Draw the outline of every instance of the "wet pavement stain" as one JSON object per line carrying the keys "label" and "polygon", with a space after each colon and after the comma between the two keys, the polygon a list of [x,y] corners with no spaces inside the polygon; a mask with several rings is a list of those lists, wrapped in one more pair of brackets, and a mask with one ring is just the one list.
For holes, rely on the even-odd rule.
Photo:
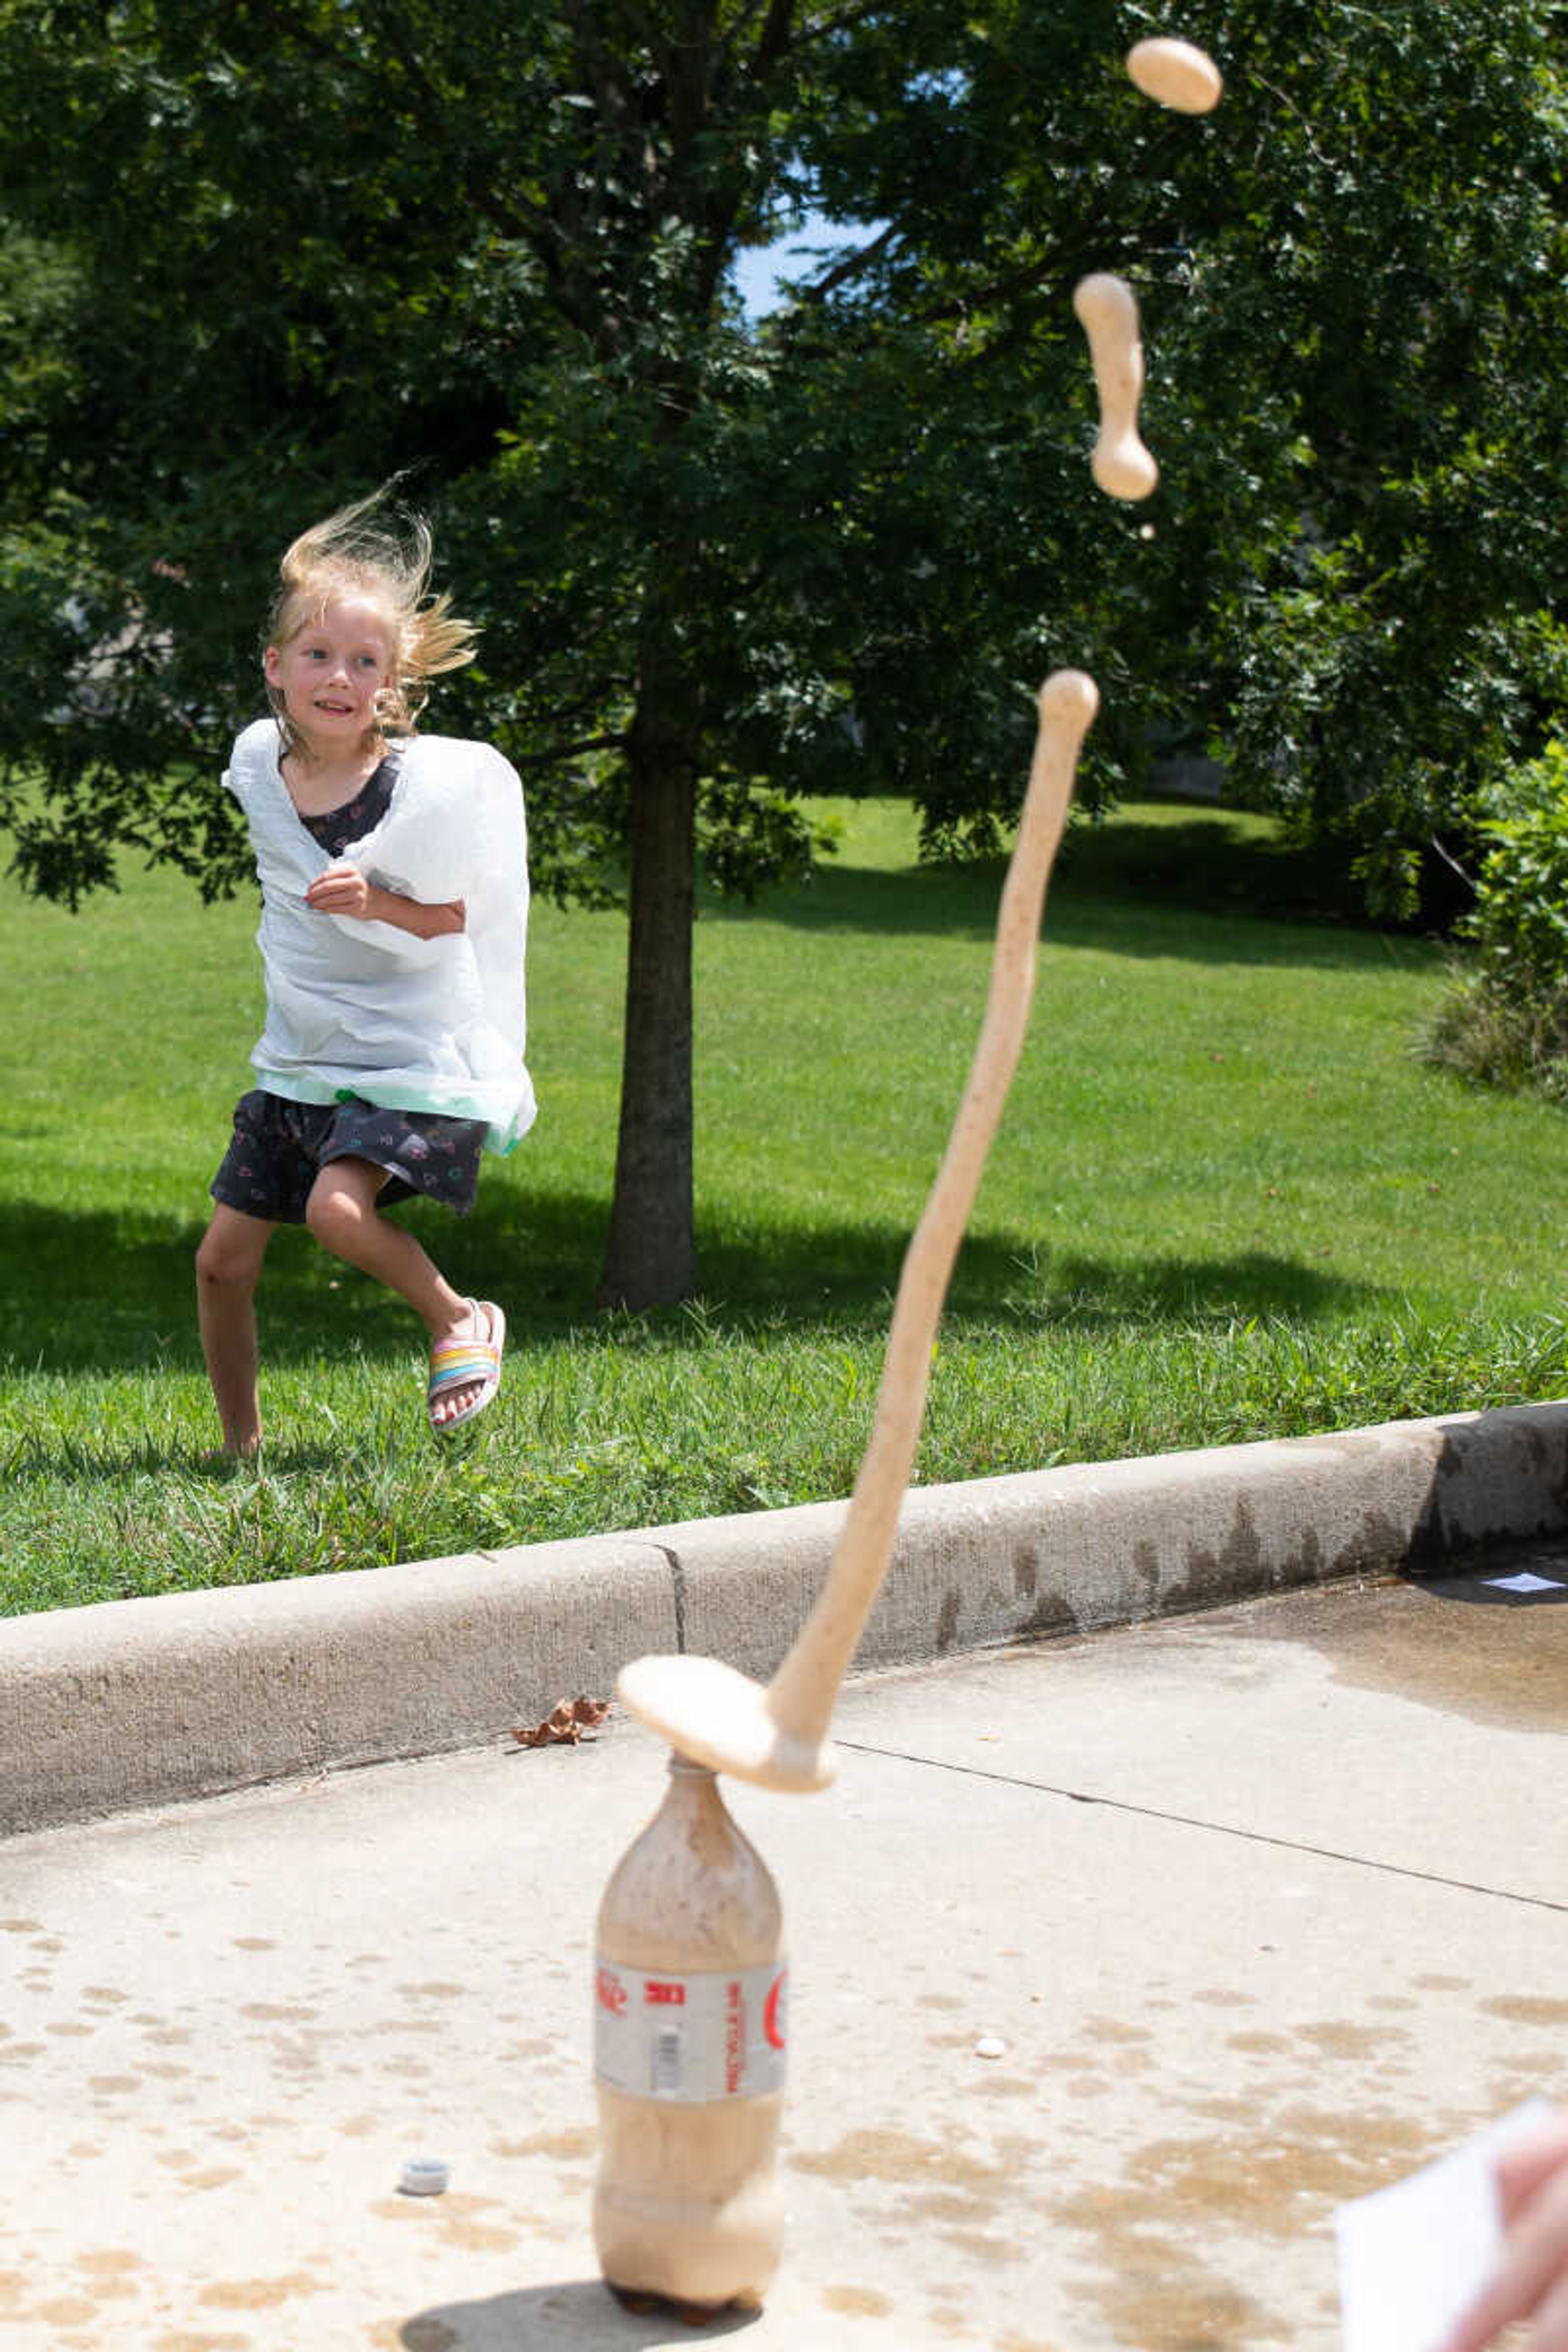
{"label": "wet pavement stain", "polygon": [[1310,2043],[1321,2055],[1330,2059],[1363,2061],[1374,2058],[1394,2042],[1409,2042],[1412,2037],[1404,2029],[1386,2027],[1363,2027],[1342,2021],[1320,2021],[1292,2028],[1295,2037]]}
{"label": "wet pavement stain", "polygon": [[1011,2179],[1006,2164],[989,2163],[943,2143],[922,2139],[900,2131],[866,2128],[849,2133],[829,2151],[795,2153],[788,2159],[795,2170],[858,2182],[870,2180],[904,2185],[935,2179],[950,2189],[955,2186],[1000,2190]]}
{"label": "wet pavement stain", "polygon": [[822,2301],[828,2309],[847,2315],[879,2317],[890,2316],[896,2307],[889,2298],[874,2289],[852,2285],[834,2285],[822,2290]]}
{"label": "wet pavement stain", "polygon": [[1093,2261],[1107,2275],[1081,2291],[1097,2305],[1116,2343],[1145,2352],[1252,2352],[1252,2347],[1290,2343],[1296,2331],[1292,2321],[1272,2313],[1214,2272],[1190,2246],[1151,2230],[1116,2190],[1095,2189],[1068,2199],[1054,2209],[1056,2219],[1094,2239]]}
{"label": "wet pavement stain", "polygon": [[55,2327],[71,2326],[91,2321],[99,2315],[96,2303],[79,2296],[61,2295],[48,2298],[34,2306],[25,2316],[44,2321]]}
{"label": "wet pavement stain", "polygon": [[1117,2342],[1144,2352],[1254,2352],[1254,2347],[1295,2341],[1297,2320],[1269,2311],[1212,2268],[1198,2250],[1226,2231],[1294,2241],[1342,2200],[1365,2193],[1409,2172],[1463,2131],[1446,2117],[1425,2116],[1418,2124],[1389,2113],[1357,2116],[1297,2105],[1267,2120],[1254,2108],[1247,2131],[1152,2141],[1129,2157],[1121,2182],[1085,2189],[1043,2206],[1051,2218],[1091,2240],[1088,2258],[1105,2276],[1084,2288]]}
{"label": "wet pavement stain", "polygon": [[1226,1615],[1226,1636],[1252,1641],[1310,1644],[1328,1659],[1338,1679],[1357,1687],[1393,1693],[1444,1714],[1461,1716],[1484,1726],[1562,1734],[1568,1726],[1568,1607],[1536,1609],[1475,1605],[1458,1595],[1480,1591],[1483,1578],[1506,1574],[1523,1563],[1511,1555],[1485,1562],[1466,1577],[1440,1580],[1400,1578],[1353,1591],[1309,1591]]}
{"label": "wet pavement stain", "polygon": [[504,2158],[512,2159],[539,2155],[565,2159],[584,2159],[592,2156],[596,2148],[597,2136],[595,2126],[584,2126],[537,2133],[516,2140],[498,2140],[489,2144],[491,2152]]}
{"label": "wet pavement stain", "polygon": [[1545,2026],[1568,2025],[1568,2000],[1522,1995],[1500,1995],[1483,2000],[1478,2005],[1482,2012],[1510,2021]]}
{"label": "wet pavement stain", "polygon": [[324,2291],[322,2282],[299,2272],[279,2278],[240,2281],[216,2282],[202,2289],[195,2299],[200,2305],[236,2311],[272,2309],[281,2304]]}
{"label": "wet pavement stain", "polygon": [[141,2290],[131,2274],[144,2268],[141,2258],[132,2251],[121,2249],[102,2249],[76,2257],[74,2268],[86,2273],[90,2284],[89,2290],[102,2299],[119,2299],[136,2296]]}

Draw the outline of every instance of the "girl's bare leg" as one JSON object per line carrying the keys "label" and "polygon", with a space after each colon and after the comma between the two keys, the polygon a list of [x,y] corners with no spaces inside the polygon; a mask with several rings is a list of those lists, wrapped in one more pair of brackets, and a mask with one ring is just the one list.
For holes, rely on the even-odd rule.
{"label": "girl's bare leg", "polygon": [[[382,1216],[375,1202],[388,1178],[386,1170],[362,1159],[345,1158],[330,1162],[318,1175],[306,1205],[306,1222],[313,1235],[334,1255],[385,1284],[406,1301],[426,1324],[433,1345],[448,1339],[477,1336],[471,1303],[453,1289],[413,1235]],[[449,1390],[432,1406],[432,1418],[438,1423],[458,1414],[476,1393],[477,1383]]]}
{"label": "girl's bare leg", "polygon": [[261,1440],[254,1296],[263,1259],[276,1225],[218,1203],[196,1255],[198,1319],[208,1373],[222,1427],[224,1452],[236,1456],[254,1454]]}

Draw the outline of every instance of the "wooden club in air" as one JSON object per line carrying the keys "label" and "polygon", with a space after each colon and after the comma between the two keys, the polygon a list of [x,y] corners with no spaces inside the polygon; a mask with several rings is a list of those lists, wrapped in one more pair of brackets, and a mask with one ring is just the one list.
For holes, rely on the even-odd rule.
{"label": "wooden club in air", "polygon": [[871,1435],[822,1591],[794,1645],[766,1687],[712,1658],[647,1655],[624,1668],[616,1687],[626,1707],[689,1759],[767,1788],[801,1793],[826,1787],[836,1769],[827,1730],[840,1685],[887,1569],[921,1422],[933,1341],[947,1285],[1022,1045],[1033,986],[1039,927],[1050,870],[1064,826],[1081,743],[1100,705],[1095,682],[1081,671],[1061,670],[1049,676],[1038,696],[1038,730],[1018,836],[1001,901],[989,996],[969,1078],[925,1212],[908,1248],[897,1294]]}

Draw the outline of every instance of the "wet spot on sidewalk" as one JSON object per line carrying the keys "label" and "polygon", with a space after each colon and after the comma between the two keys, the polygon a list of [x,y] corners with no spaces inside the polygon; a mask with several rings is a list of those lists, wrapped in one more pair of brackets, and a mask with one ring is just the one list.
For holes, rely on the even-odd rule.
{"label": "wet spot on sidewalk", "polygon": [[598,2136],[592,2126],[568,2127],[555,2132],[540,2132],[516,2140],[500,2140],[490,2143],[491,2152],[511,2160],[539,2154],[565,2160],[586,2158],[594,2155]]}
{"label": "wet spot on sidewalk", "polygon": [[1008,2169],[941,2142],[923,2139],[900,2131],[867,2128],[850,2132],[830,2151],[794,2153],[790,2160],[795,2169],[830,2178],[858,2181],[872,2180],[904,2184],[937,2179],[946,2185],[1000,2189],[1009,2179]]}
{"label": "wet spot on sidewalk", "polygon": [[1206,2352],[1223,2346],[1290,2344],[1297,2334],[1295,2320],[1274,2315],[1209,2267],[1190,2246],[1149,2228],[1150,2210],[1131,2209],[1122,2190],[1099,2187],[1072,2196],[1053,2208],[1056,2219],[1093,2239],[1092,2261],[1106,2275],[1079,2291],[1097,2305],[1114,2341],[1147,2352]]}
{"label": "wet spot on sidewalk", "polygon": [[822,2301],[828,2309],[846,2315],[883,2317],[891,2315],[895,2308],[890,2299],[875,2289],[852,2285],[834,2285],[822,2290]]}
{"label": "wet spot on sidewalk", "polygon": [[200,2291],[195,2299],[202,2305],[235,2311],[273,2309],[279,2305],[323,2291],[321,2282],[301,2272],[277,2278],[213,2283]]}
{"label": "wet spot on sidewalk", "polygon": [[1525,1995],[1502,1995],[1483,2000],[1477,2005],[1483,2012],[1510,2021],[1544,2026],[1568,2025],[1568,2000]]}
{"label": "wet spot on sidewalk", "polygon": [[1412,2037],[1401,2028],[1364,2027],[1343,2021],[1320,2021],[1292,2028],[1296,2038],[1308,2042],[1324,2057],[1338,2060],[1365,2061],[1376,2057],[1393,2042],[1408,2042]]}
{"label": "wet spot on sidewalk", "polygon": [[100,2303],[138,2299],[142,2290],[133,2273],[144,2268],[140,2257],[129,2250],[105,2249],[77,2256],[74,2268],[87,2274],[83,2291],[93,2295]]}
{"label": "wet spot on sidewalk", "polygon": [[[1560,1732],[1568,1718],[1568,1608],[1521,1611],[1505,1607],[1471,1607],[1455,1596],[1459,1588],[1479,1584],[1476,1577],[1436,1584],[1416,1577],[1352,1593],[1327,1591],[1295,1596],[1288,1605],[1237,1614],[1229,1630],[1248,1640],[1310,1643],[1330,1662],[1337,1679],[1356,1687],[1393,1693],[1430,1708],[1488,1727]],[[1486,1574],[1507,1572],[1505,1561],[1487,1568]]]}
{"label": "wet spot on sidewalk", "polygon": [[99,2316],[98,2305],[80,2296],[59,2295],[49,2297],[36,2305],[24,2315],[36,2320],[41,2320],[57,2328],[77,2326],[94,2320]]}
{"label": "wet spot on sidewalk", "polygon": [[1129,2157],[1121,2182],[1100,2184],[1045,2206],[1046,2211],[1092,2241],[1091,2259],[1107,2277],[1090,2290],[1115,2340],[1149,2352],[1185,2352],[1197,2346],[1292,2344],[1299,2335],[1299,2315],[1277,2315],[1237,2291],[1193,2250],[1216,2232],[1241,2230],[1250,2236],[1296,2240],[1305,2228],[1322,2225],[1331,2206],[1384,2185],[1414,2169],[1463,2131],[1462,2121],[1426,2113],[1416,2123],[1387,2111],[1355,2116],[1302,2105],[1267,2118],[1254,2110],[1247,2130],[1150,2142]]}
{"label": "wet spot on sidewalk", "polygon": [[426,2316],[413,2319],[403,2327],[381,2339],[387,2344],[403,2347],[403,2352],[458,2352],[460,2339],[456,2329],[439,2319]]}
{"label": "wet spot on sidewalk", "polygon": [[377,2217],[408,2226],[437,2230],[444,2243],[468,2252],[510,2252],[517,2246],[519,2231],[515,2223],[500,2224],[484,2218],[499,2210],[500,2200],[449,2190],[437,2199],[423,2199],[397,2195],[374,2202],[369,2210]]}

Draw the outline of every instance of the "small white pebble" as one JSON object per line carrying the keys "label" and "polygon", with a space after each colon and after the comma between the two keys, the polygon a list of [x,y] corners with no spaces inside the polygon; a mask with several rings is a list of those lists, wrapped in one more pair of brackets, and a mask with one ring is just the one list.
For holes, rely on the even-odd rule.
{"label": "small white pebble", "polygon": [[437,2195],[445,2191],[449,2183],[449,2165],[443,2159],[422,2158],[405,2161],[402,2170],[400,2188],[403,2193],[416,2196]]}
{"label": "small white pebble", "polygon": [[997,2037],[986,2036],[978,2040],[974,2046],[974,2055],[986,2059],[999,2058],[1005,2053],[1006,2044]]}

